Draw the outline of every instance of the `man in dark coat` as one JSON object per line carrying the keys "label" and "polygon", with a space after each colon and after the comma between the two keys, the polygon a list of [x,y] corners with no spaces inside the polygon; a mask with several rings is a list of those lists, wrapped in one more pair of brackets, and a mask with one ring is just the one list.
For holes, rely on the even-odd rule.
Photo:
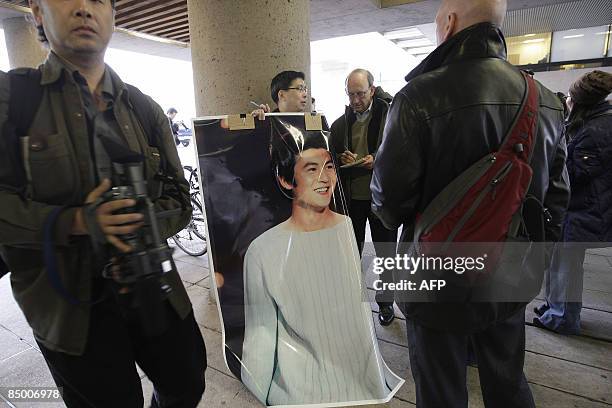
{"label": "man in dark coat", "polygon": [[612,240],[612,104],[605,100],[612,90],[612,74],[600,71],[594,71],[583,76],[571,86],[569,100],[571,111],[566,127],[566,137],[569,141],[567,167],[569,172],[571,188],[570,204],[564,221],[562,241],[555,246],[551,265],[546,276],[546,303],[534,310],[540,316],[533,319],[534,325],[563,334],[579,334],[582,299],[585,249],[595,247],[610,247]]}
{"label": "man in dark coat", "polygon": [[[331,143],[340,163],[341,186],[358,245],[359,253],[363,252],[367,221],[369,223],[377,257],[394,257],[397,238],[397,229],[389,231],[371,210],[371,198],[370,183],[377,150],[381,142],[391,96],[383,91],[381,87],[375,87],[373,75],[365,69],[355,69],[346,78],[346,91],[349,101],[344,114],[333,123],[331,129]],[[393,281],[392,271],[385,271],[375,285],[377,291],[376,298],[379,308],[379,323],[384,326],[390,325],[394,318],[393,303],[393,293],[385,290],[379,285]]]}
{"label": "man in dark coat", "polygon": [[178,112],[175,108],[172,107],[167,110],[166,115],[167,115],[174,139],[176,145],[177,147],[180,143],[180,139],[178,137],[179,127],[179,123],[175,123],[174,120]]}
{"label": "man in dark coat", "polygon": [[[525,80],[520,71],[508,63],[504,37],[499,27],[503,24],[506,8],[505,0],[443,0],[436,19],[439,47],[406,77],[407,85],[396,94],[389,112],[382,143],[378,151],[371,187],[373,209],[389,229],[404,224],[401,242],[412,242],[414,225],[417,218],[439,193],[464,171],[483,157],[497,150],[516,116],[525,91]],[[473,302],[468,298],[462,302],[400,302],[399,306],[406,318],[411,367],[416,389],[416,403],[418,408],[467,407],[466,366],[468,344],[472,343],[478,363],[483,400],[486,407],[527,408],[536,406],[523,372],[525,340],[524,302]],[[545,224],[546,240],[559,239],[561,221],[570,195],[565,167],[566,144],[562,136],[563,107],[557,96],[538,83],[538,124],[531,164],[533,176],[529,192],[551,212],[552,222]],[[525,222],[528,230],[545,225],[541,211]],[[544,278],[542,269],[534,280]],[[403,293],[396,291],[396,300]]]}

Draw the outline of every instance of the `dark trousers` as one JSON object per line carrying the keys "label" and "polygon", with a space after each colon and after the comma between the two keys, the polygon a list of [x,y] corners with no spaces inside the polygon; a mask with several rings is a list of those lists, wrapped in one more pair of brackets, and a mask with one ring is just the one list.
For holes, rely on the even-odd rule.
{"label": "dark trousers", "polygon": [[[396,254],[397,230],[391,231],[385,228],[381,221],[375,216],[371,210],[371,201],[367,200],[351,200],[349,212],[357,242],[360,256],[363,250],[366,232],[366,221],[369,221],[370,228],[376,256],[381,257],[394,257]],[[393,304],[393,293],[389,291],[378,291],[376,295],[376,300],[379,306],[389,306]],[[384,271],[380,278],[384,282],[393,282],[393,276],[392,271]]]}
{"label": "dark trousers", "polygon": [[195,408],[200,401],[205,388],[206,351],[202,336],[192,312],[182,321],[167,301],[168,329],[161,336],[149,338],[143,336],[140,322],[133,313],[127,313],[120,307],[113,296],[92,307],[91,320],[85,352],[81,357],[50,350],[38,343],[57,386],[62,388],[64,401],[68,407],[110,407],[141,408],[144,404],[141,382],[136,367],[136,362],[155,386],[151,406],[155,408]]}
{"label": "dark trousers", "polygon": [[471,335],[459,335],[427,328],[407,318],[407,328],[411,368],[416,388],[417,408],[468,408],[468,398],[466,382],[466,366],[468,343],[471,340],[477,360],[481,387],[484,403],[487,408],[535,408],[533,397],[523,372],[525,350],[525,325],[524,318],[525,308],[502,322],[492,325],[485,330]]}

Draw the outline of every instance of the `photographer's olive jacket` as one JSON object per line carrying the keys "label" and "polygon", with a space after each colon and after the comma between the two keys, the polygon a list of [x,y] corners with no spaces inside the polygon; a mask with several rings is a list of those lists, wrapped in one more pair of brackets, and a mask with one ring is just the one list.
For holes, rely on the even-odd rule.
{"label": "photographer's olive jacket", "polygon": [[[53,52],[41,67],[42,101],[28,133],[29,139],[27,146],[21,146],[22,155],[26,148],[31,179],[28,197],[22,198],[12,186],[16,176],[9,155],[19,150],[14,146],[8,146],[8,137],[0,137],[0,250],[11,271],[10,278],[14,295],[32,329],[37,340],[49,349],[76,355],[82,354],[86,345],[91,307],[86,303],[74,307],[52,287],[47,275],[43,254],[43,226],[48,215],[59,206],[82,206],[88,193],[96,187],[85,110],[78,85],[75,81],[74,74]],[[146,160],[145,173],[150,183],[160,165],[160,154],[166,158],[165,174],[179,180],[180,189],[164,188],[162,197],[156,201],[156,209],[161,210],[180,208],[181,198],[189,202],[189,187],[184,177],[168,121],[163,111],[152,99],[147,97],[155,113],[155,123],[162,131],[158,149],[150,146],[128,98],[128,88],[108,66],[105,74],[110,77],[114,91],[113,109],[115,120],[128,147],[143,154]],[[61,213],[54,229],[58,271],[65,287],[75,297],[84,301],[91,298],[92,276],[99,276],[93,265],[93,252],[89,237],[70,235],[76,209],[70,209]],[[163,277],[173,289],[168,299],[182,319],[191,311],[191,305],[178,274],[174,272]],[[163,237],[170,237],[188,223],[191,212],[190,206],[178,216],[159,221]],[[4,129],[8,118],[10,87],[8,75],[0,71],[0,129]]]}

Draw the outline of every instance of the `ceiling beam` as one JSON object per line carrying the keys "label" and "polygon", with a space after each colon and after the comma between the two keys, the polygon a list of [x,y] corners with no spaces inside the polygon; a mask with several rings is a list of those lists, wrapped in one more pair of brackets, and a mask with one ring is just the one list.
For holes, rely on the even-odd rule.
{"label": "ceiling beam", "polygon": [[159,18],[160,16],[179,13],[188,11],[185,3],[181,0],[158,0],[155,6],[147,7],[146,10],[138,13],[127,13],[124,15],[119,12],[116,21],[117,26],[126,23],[138,23],[147,20]]}
{"label": "ceiling beam", "polygon": [[141,31],[160,29],[167,27],[170,27],[176,24],[179,25],[184,23],[188,23],[188,18],[187,13],[181,14],[173,18],[164,20],[163,22],[157,21],[156,20],[148,22],[144,22],[139,24],[130,25],[130,29],[137,30],[143,30]]}
{"label": "ceiling beam", "polygon": [[[157,7],[161,5],[167,5],[171,2],[160,0],[123,0],[121,3],[117,2],[116,5],[116,10],[118,15],[124,15],[127,13],[141,12],[144,11],[149,10],[153,7]],[[186,7],[186,0],[176,0],[171,3],[185,3]]]}
{"label": "ceiling beam", "polygon": [[189,34],[189,25],[188,23],[183,25],[170,27],[163,30],[156,30],[146,31],[147,34],[160,36],[165,37],[169,35],[171,35],[185,32]]}

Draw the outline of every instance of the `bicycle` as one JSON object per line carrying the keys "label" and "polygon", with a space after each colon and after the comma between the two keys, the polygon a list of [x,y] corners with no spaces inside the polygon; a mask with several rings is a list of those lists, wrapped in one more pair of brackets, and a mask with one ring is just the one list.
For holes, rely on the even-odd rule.
{"label": "bicycle", "polygon": [[203,256],[207,251],[207,243],[203,209],[200,201],[199,194],[200,188],[197,169],[190,166],[183,166],[184,170],[189,173],[190,199],[193,210],[189,224],[181,231],[172,237],[173,240],[179,248],[189,255],[194,256]]}

